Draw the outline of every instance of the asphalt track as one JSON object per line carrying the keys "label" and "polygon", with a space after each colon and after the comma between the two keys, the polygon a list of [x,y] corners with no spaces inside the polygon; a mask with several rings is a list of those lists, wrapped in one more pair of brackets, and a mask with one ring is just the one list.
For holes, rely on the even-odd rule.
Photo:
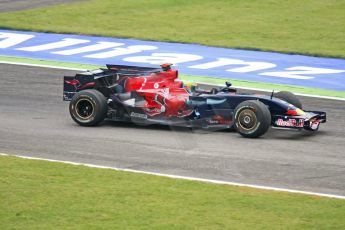
{"label": "asphalt track", "polygon": [[224,131],[210,132],[202,130],[193,130],[160,126],[142,126],[112,122],[105,122],[97,127],[80,127],[71,120],[68,111],[68,103],[62,101],[62,75],[73,75],[76,71],[1,64],[0,66],[0,152],[6,153],[99,165],[202,178],[260,185],[338,195],[345,195],[345,130],[345,101],[301,97],[304,107],[311,110],[325,110],[328,114],[328,123],[324,124],[316,134],[292,131],[271,130],[260,139],[246,139],[234,132]]}

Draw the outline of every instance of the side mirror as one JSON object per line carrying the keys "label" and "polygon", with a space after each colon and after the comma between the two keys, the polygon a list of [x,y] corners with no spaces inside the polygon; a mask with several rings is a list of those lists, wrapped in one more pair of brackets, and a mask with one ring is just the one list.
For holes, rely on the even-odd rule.
{"label": "side mirror", "polygon": [[227,87],[231,87],[233,85],[231,83],[227,81],[226,83],[225,81],[225,83]]}

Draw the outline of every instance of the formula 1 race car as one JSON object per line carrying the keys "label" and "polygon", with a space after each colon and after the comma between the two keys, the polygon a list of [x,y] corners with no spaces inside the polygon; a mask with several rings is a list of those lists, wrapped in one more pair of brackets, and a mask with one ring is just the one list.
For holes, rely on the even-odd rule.
{"label": "formula 1 race car", "polygon": [[239,94],[236,89],[231,87],[231,83],[227,82],[224,88],[213,88],[209,91],[200,89],[193,83],[183,82],[178,79],[178,71],[171,68],[171,64],[164,64],[159,68],[142,67],[118,65],[110,65],[106,68],[78,73],[74,77],[64,76],[64,88],[63,99],[70,102],[69,110],[71,116],[76,123],[83,126],[92,126],[96,125],[105,119],[130,122],[141,124],[161,124],[173,126],[225,129],[233,128],[244,137],[258,137],[266,133],[270,126],[288,129],[303,129],[313,131],[318,131],[320,123],[326,122],[326,113],[318,111],[303,111],[301,102],[294,94],[285,91],[271,94],[270,96],[253,94]]}

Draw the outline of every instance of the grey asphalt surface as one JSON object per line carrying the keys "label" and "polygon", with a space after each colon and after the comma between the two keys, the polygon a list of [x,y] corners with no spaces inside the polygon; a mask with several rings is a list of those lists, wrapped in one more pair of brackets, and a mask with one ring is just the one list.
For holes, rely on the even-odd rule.
{"label": "grey asphalt surface", "polygon": [[[58,4],[71,2],[76,0],[0,0],[0,13],[3,12],[15,11],[41,7],[48,6],[50,6]],[[80,1],[82,0],[78,0]]]}
{"label": "grey asphalt surface", "polygon": [[311,110],[325,110],[328,114],[328,123],[322,125],[319,132],[315,134],[304,132],[276,130],[271,129],[266,135],[258,139],[246,139],[234,132],[224,131],[211,132],[161,126],[141,126],[112,122],[105,122],[97,127],[80,127],[69,117],[68,102],[62,102],[62,76],[73,75],[74,71],[0,64],[0,152],[53,159],[156,172],[162,173],[268,186],[340,195],[345,195],[345,101],[340,101],[301,97],[304,107]]}

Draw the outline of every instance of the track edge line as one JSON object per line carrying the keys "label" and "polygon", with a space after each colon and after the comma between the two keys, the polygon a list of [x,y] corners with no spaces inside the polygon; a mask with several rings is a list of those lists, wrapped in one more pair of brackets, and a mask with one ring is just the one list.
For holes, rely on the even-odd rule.
{"label": "track edge line", "polygon": [[[68,67],[58,66],[39,64],[34,64],[22,62],[18,62],[6,61],[0,60],[0,64],[7,64],[18,65],[29,66],[47,68],[58,69],[71,70],[82,71],[86,71],[89,69],[78,68]],[[345,98],[337,97],[326,96],[309,94],[294,92],[294,94],[301,96],[309,97],[313,98],[317,98],[333,100],[341,101],[345,101]],[[241,89],[251,90],[265,92],[272,92],[272,90],[256,88],[254,87],[248,87],[236,86],[236,88]],[[196,83],[203,84],[204,84],[212,86],[222,86],[224,85],[217,84],[213,84],[205,82],[199,82],[199,81]]]}
{"label": "track edge line", "polygon": [[52,162],[69,164],[71,165],[84,166],[92,168],[109,169],[111,170],[127,172],[144,174],[165,177],[175,179],[181,179],[185,180],[216,184],[224,185],[228,185],[241,187],[245,187],[259,189],[272,191],[283,192],[298,194],[309,195],[314,196],[331,198],[338,199],[345,199],[345,196],[331,194],[321,193],[306,191],[290,189],[258,185],[241,183],[209,179],[193,177],[175,175],[138,170],[122,168],[98,165],[92,164],[58,160],[44,158],[34,157],[19,155],[13,155],[4,153],[0,153],[0,156],[9,156],[16,157],[24,159],[37,160]]}

